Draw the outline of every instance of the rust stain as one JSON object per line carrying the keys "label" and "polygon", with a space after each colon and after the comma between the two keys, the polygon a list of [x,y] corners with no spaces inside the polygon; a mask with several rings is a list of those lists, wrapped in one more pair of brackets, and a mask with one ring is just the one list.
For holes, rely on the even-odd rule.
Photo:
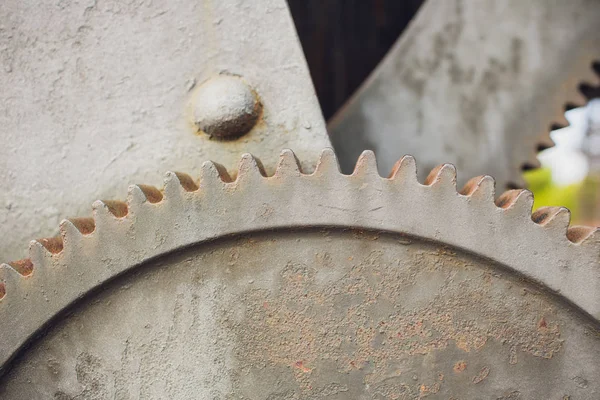
{"label": "rust stain", "polygon": [[58,237],[46,238],[38,239],[37,241],[43,246],[52,254],[56,254],[60,253],[63,249],[63,241],[62,237],[56,236]]}
{"label": "rust stain", "polygon": [[467,367],[467,365],[466,361],[463,360],[456,362],[453,368],[453,371],[457,373],[463,372]]}
{"label": "rust stain", "polygon": [[424,384],[421,384],[419,388],[419,397],[426,397],[430,394],[434,394],[438,393],[441,387],[440,383],[436,383],[431,386],[428,386]]}
{"label": "rust stain", "polygon": [[516,365],[518,362],[517,350],[516,346],[511,346],[509,356],[509,364],[514,365]]}
{"label": "rust stain", "polygon": [[[422,356],[453,346],[466,352],[482,350],[488,342],[506,343],[506,358],[516,359],[517,349],[537,357],[550,358],[563,347],[558,325],[546,323],[546,327],[541,331],[529,321],[540,313],[540,307],[550,306],[518,296],[516,303],[493,300],[503,279],[484,273],[458,257],[447,257],[440,261],[440,252],[448,255],[447,249],[425,252],[409,246],[410,258],[400,268],[392,262],[382,260],[382,253],[375,251],[360,259],[356,258],[350,263],[344,255],[343,262],[349,262],[343,277],[328,283],[318,283],[317,268],[304,264],[290,263],[281,270],[278,278],[280,287],[277,291],[253,290],[247,293],[243,303],[247,305],[244,335],[240,338],[247,363],[265,363],[286,366],[293,365],[294,375],[301,387],[306,388],[312,383],[307,365],[320,365],[325,358],[342,374],[358,370],[364,371],[364,384],[374,384],[388,378],[390,372],[397,369],[396,361],[411,356]],[[406,293],[431,280],[432,275],[445,277],[444,296],[433,295],[426,301],[409,305],[412,296]],[[448,365],[449,370],[459,374],[467,368],[466,361]],[[473,383],[478,383],[487,378],[490,371],[486,366],[473,379]],[[453,270],[470,274],[471,279],[456,280]],[[492,285],[481,285],[487,279],[492,281]],[[384,305],[390,309],[385,312],[379,311]],[[514,287],[513,291],[517,296],[519,288]],[[428,383],[425,387],[430,390],[434,387]],[[363,240],[371,239],[362,235]]]}
{"label": "rust stain", "polygon": [[472,380],[474,384],[477,384],[481,382],[485,379],[486,379],[490,372],[490,368],[486,366],[487,367],[483,367],[477,375]]}
{"label": "rust stain", "polygon": [[312,369],[305,366],[303,361],[299,360],[301,361],[296,361],[296,363],[294,363],[294,367],[305,373],[309,373],[313,370]]}
{"label": "rust stain", "polygon": [[22,260],[14,261],[9,263],[10,266],[23,276],[30,276],[33,272],[34,268],[32,260],[28,258]]}

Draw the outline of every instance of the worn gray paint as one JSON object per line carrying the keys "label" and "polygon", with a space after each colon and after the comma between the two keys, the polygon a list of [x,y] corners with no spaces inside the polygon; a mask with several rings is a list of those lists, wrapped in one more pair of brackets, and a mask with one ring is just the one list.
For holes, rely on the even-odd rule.
{"label": "worn gray paint", "polygon": [[398,157],[411,153],[424,168],[420,175],[423,179],[428,170],[443,161],[455,164],[460,172],[459,182],[464,183],[472,176],[487,174],[494,177],[503,190],[509,183],[521,187],[526,185],[521,176],[521,167],[539,165],[536,158],[537,148],[553,145],[548,134],[552,123],[565,124],[564,103],[584,104],[585,100],[578,90],[579,82],[600,84],[599,78],[592,73],[591,62],[600,59],[600,3],[596,0],[539,0],[527,1],[515,0],[499,1],[428,0],[383,61],[355,95],[330,122],[331,139],[344,171],[350,171],[358,155],[365,149],[373,149],[378,156],[382,174],[387,174]]}
{"label": "worn gray paint", "polygon": [[[159,184],[165,170],[199,171],[202,161],[212,158],[232,169],[243,151],[260,155],[268,169],[272,168],[281,148],[294,148],[308,170],[314,165],[319,149],[329,143],[307,67],[285,1],[205,0],[201,1],[93,0],[74,1],[42,0],[3,0],[0,5],[0,215],[0,259],[4,261],[23,257],[30,238],[52,235],[61,217],[86,215],[89,203],[99,198],[115,198],[125,184],[140,182]],[[197,135],[192,116],[194,87],[223,71],[242,76],[256,91],[263,105],[262,118],[250,133],[238,140],[225,143],[211,140],[205,135]]]}
{"label": "worn gray paint", "polygon": [[[531,214],[532,196],[528,191],[509,191],[494,202],[493,180],[488,177],[476,178],[457,194],[454,168],[447,164],[431,172],[424,184],[417,182],[415,161],[407,156],[398,163],[391,178],[380,178],[372,153],[366,152],[359,160],[353,176],[340,175],[332,150],[325,150],[313,175],[303,175],[291,151],[283,152],[275,175],[264,177],[254,159],[248,155],[242,157],[236,181],[232,181],[211,163],[205,164],[197,184],[184,175],[168,174],[163,195],[154,188],[131,186],[125,213],[113,214],[114,207],[96,201],[93,221],[87,224],[65,221],[61,224],[61,246],[44,241],[31,243],[29,267],[23,268],[28,263],[0,266],[1,293],[0,310],[0,365],[6,369],[12,357],[54,317],[104,283],[126,272],[138,272],[140,266],[158,257],[169,263],[167,254],[180,249],[248,232],[323,227],[337,227],[361,236],[363,231],[387,232],[396,235],[408,235],[408,239],[393,239],[393,245],[402,248],[415,237],[444,247],[422,264],[414,264],[418,269],[432,263],[441,267],[459,250],[488,259],[483,264],[499,263],[506,269],[540,285],[543,289],[560,295],[558,302],[568,302],[597,321],[600,316],[600,236],[595,228],[569,227],[569,212],[562,208],[546,208]],[[297,244],[283,251],[284,258],[267,252],[250,262],[229,253],[220,255],[214,266],[226,274],[228,265],[257,263],[257,273],[277,274],[289,262],[309,261],[305,253],[317,246]],[[325,248],[361,260],[371,253],[370,247],[337,244],[324,236]],[[443,287],[427,291],[427,276],[414,285],[425,293],[444,295]],[[235,284],[223,276],[221,294],[236,293]],[[501,285],[493,295],[508,299],[514,293]],[[453,328],[468,338],[471,326],[458,324]],[[489,310],[486,317],[497,318],[510,312]],[[584,339],[573,339],[573,347],[589,348]],[[420,302],[416,292],[400,302]],[[137,300],[127,300],[128,307],[137,312]],[[514,322],[533,319],[532,315],[514,317]],[[141,299],[150,299],[155,290],[149,288]],[[485,319],[464,317],[486,326]],[[543,318],[545,306],[532,314]],[[563,364],[565,374],[584,374],[578,371],[569,372]],[[231,310],[228,303],[222,303],[222,311]],[[389,285],[399,284],[390,275]],[[232,374],[248,374],[243,368]],[[295,321],[294,327],[304,326],[302,321]],[[591,364],[581,364],[581,368],[594,368]],[[355,301],[368,301],[359,295]],[[100,317],[94,324],[105,324]],[[264,365],[258,358],[254,366]],[[342,253],[349,247],[354,253]],[[588,329],[583,325],[571,329]],[[335,261],[330,268],[336,273]],[[322,306],[332,306],[326,300]]]}

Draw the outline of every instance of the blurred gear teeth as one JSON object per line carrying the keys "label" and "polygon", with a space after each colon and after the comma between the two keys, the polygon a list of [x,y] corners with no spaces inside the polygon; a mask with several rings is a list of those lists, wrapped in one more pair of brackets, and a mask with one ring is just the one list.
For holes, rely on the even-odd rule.
{"label": "blurred gear teeth", "polygon": [[[418,182],[416,160],[408,155],[398,161],[387,178],[378,175],[375,154],[367,150],[359,157],[352,175],[341,174],[332,149],[324,149],[313,174],[304,174],[294,153],[288,149],[282,152],[274,174],[267,177],[259,160],[248,154],[242,155],[234,180],[220,164],[204,162],[197,180],[180,172],[166,172],[164,190],[144,185],[130,185],[127,201],[97,201],[93,203],[93,218],[72,218],[60,223],[60,236],[32,241],[29,250],[29,258],[0,265],[0,369],[4,368],[20,349],[57,314],[105,282],[150,260],[175,250],[234,234],[283,228],[332,227],[383,231],[416,237],[456,247],[498,262],[556,292],[596,319],[600,319],[600,297],[597,290],[600,285],[600,233],[595,227],[569,227],[570,213],[563,207],[544,207],[532,214],[533,194],[526,190],[510,190],[495,198],[493,177],[485,176],[472,177],[459,192],[456,187],[457,175],[454,165],[443,164],[433,169],[423,183]],[[32,312],[36,309],[45,309],[44,313]]]}
{"label": "blurred gear teeth", "polygon": [[[599,62],[588,61],[588,68],[579,68],[578,86],[570,86],[563,97],[563,103],[559,107],[555,107],[554,111],[548,114],[551,122],[548,131],[541,133],[537,138],[537,144],[536,153],[545,150],[556,145],[550,136],[550,131],[561,129],[571,125],[565,116],[565,112],[575,108],[584,107],[592,99],[598,96],[600,92],[600,72],[598,69]],[[540,168],[541,165],[534,152],[521,165],[521,171],[527,171]],[[519,179],[509,185],[513,187],[523,187],[527,185],[524,180]],[[560,105],[555,103],[556,106]]]}

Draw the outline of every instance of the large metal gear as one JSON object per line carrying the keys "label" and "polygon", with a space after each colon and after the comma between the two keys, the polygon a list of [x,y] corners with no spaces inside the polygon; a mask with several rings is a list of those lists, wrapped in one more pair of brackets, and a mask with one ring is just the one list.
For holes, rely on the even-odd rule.
{"label": "large metal gear", "polygon": [[451,0],[447,1],[427,0],[382,62],[352,98],[329,123],[331,139],[344,171],[351,170],[354,160],[365,149],[374,150],[378,156],[382,173],[387,173],[400,155],[407,153],[414,155],[427,171],[443,160],[454,163],[467,176],[486,174],[494,176],[499,188],[526,187],[521,171],[538,167],[537,152],[554,145],[548,133],[552,127],[563,127],[569,124],[564,117],[565,107],[585,106],[586,99],[579,88],[600,85],[600,76],[592,70],[593,61],[600,59],[600,6],[596,0],[561,1],[557,0],[506,1],[500,2]]}
{"label": "large metal gear", "polygon": [[[366,88],[345,111],[355,112],[333,131],[333,142],[349,175],[341,175],[333,150],[317,151],[330,143],[284,0],[159,3],[142,1],[63,2],[10,0],[0,7],[0,41],[4,142],[0,155],[6,165],[0,174],[6,206],[0,209],[2,253],[16,254],[15,245],[29,232],[52,233],[49,224],[68,209],[78,213],[90,196],[113,195],[121,179],[148,180],[151,185],[131,185],[127,202],[96,201],[93,218],[63,220],[58,236],[31,242],[27,259],[0,265],[0,399],[338,399],[497,398],[599,399],[600,393],[600,231],[590,227],[569,227],[569,210],[545,207],[532,213],[532,193],[516,189],[495,197],[493,178],[485,176],[457,181],[454,167],[447,163],[418,176],[414,159],[408,155],[391,167],[398,150],[414,152],[428,169],[450,154],[462,171],[496,173],[500,187],[518,185],[521,166],[535,166],[535,148],[550,146],[546,125],[562,117],[562,102],[583,103],[576,86],[590,67],[590,56],[600,40],[595,23],[600,9],[583,0],[568,3],[510,2],[504,5],[429,1]],[[202,165],[198,182],[182,173],[167,173],[164,190],[155,189],[157,169],[197,170]],[[232,177],[222,165],[201,162],[209,157],[230,166],[244,150],[257,154],[265,165],[246,153]],[[545,71],[537,62],[552,49],[559,53],[561,67]],[[365,151],[354,168],[357,152],[374,145],[390,177],[380,177],[373,153]],[[488,30],[490,20],[504,12],[510,33]],[[402,134],[430,132],[441,123],[436,135],[395,142]],[[538,35],[520,32],[526,21]],[[398,110],[421,121],[418,128]],[[282,153],[277,165],[275,149],[294,148]],[[478,140],[461,140],[464,131]],[[395,64],[401,54],[406,66]],[[484,48],[474,53],[474,41]]]}
{"label": "large metal gear", "polygon": [[417,181],[415,161],[407,156],[396,164],[389,178],[380,178],[373,153],[364,152],[351,176],[340,174],[333,151],[325,149],[313,174],[305,175],[292,151],[284,151],[273,175],[267,177],[254,157],[243,156],[235,181],[216,164],[204,163],[199,181],[178,173],[168,173],[163,191],[147,186],[131,186],[127,202],[94,202],[94,219],[63,220],[60,237],[31,242],[29,259],[0,267],[2,294],[0,305],[0,363],[5,373],[0,382],[0,399],[174,399],[195,398],[310,399],[329,398],[409,399],[426,397],[516,399],[520,398],[591,399],[600,396],[600,328],[600,232],[594,228],[569,227],[569,212],[562,208],[545,208],[531,214],[532,194],[524,190],[508,191],[494,201],[494,180],[487,176],[476,177],[457,193],[455,168],[447,163],[433,170],[422,184]]}

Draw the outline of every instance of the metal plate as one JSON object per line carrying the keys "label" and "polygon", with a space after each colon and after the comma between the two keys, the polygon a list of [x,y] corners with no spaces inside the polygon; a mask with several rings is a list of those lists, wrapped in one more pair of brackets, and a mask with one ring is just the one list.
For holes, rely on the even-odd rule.
{"label": "metal plate", "polygon": [[[294,148],[307,170],[313,168],[320,149],[329,145],[323,119],[285,1],[206,0],[202,1],[98,0],[79,1],[31,0],[4,0],[0,6],[0,117],[2,145],[0,151],[0,260],[21,258],[26,252],[29,238],[53,235],[60,218],[86,214],[90,203],[96,199],[121,197],[124,184],[142,182],[159,185],[165,170],[197,171],[203,161],[211,158],[233,169],[242,152],[251,152],[261,157],[267,169],[271,171],[281,148]],[[217,141],[196,133],[191,114],[194,90],[206,80],[223,72],[239,75],[257,92],[263,107],[260,121],[250,133],[235,141]]]}

